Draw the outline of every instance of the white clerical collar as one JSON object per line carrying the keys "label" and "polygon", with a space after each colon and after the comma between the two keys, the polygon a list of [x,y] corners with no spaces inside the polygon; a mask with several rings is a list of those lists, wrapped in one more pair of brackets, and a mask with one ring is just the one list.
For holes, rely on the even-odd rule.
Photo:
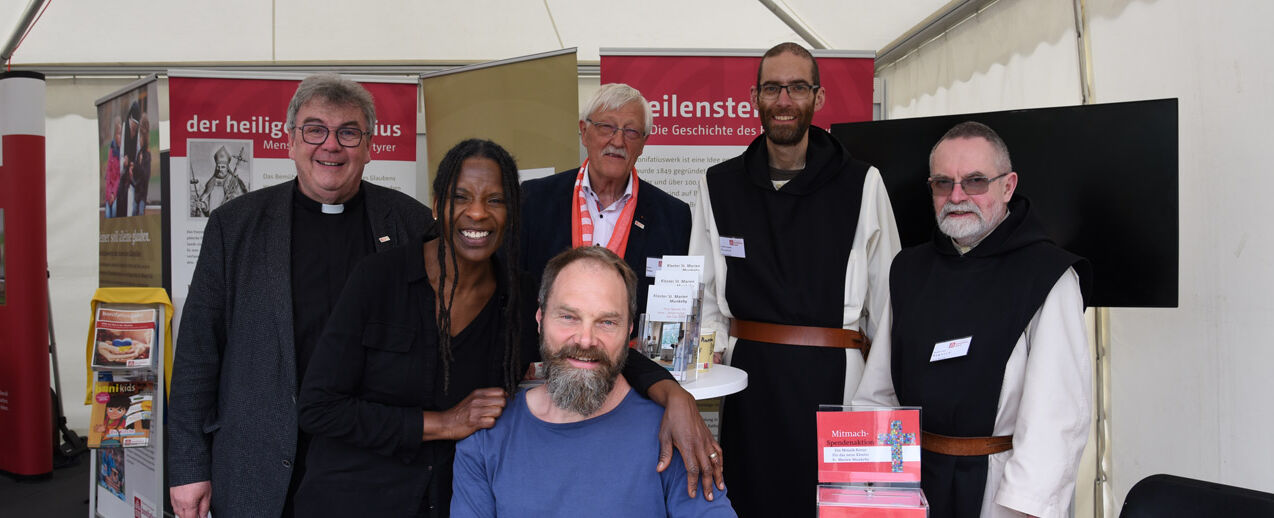
{"label": "white clerical collar", "polygon": [[345,204],[336,204],[332,205],[328,204],[321,204],[321,212],[325,214],[340,214],[344,212],[345,208]]}

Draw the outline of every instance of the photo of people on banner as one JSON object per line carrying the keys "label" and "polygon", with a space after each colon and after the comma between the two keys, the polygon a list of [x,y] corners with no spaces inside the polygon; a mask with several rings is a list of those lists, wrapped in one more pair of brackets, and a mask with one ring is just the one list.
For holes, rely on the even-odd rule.
{"label": "photo of people on banner", "polygon": [[187,143],[189,190],[189,218],[207,218],[212,211],[234,198],[245,194],[251,190],[251,166],[253,159],[253,140],[189,139]]}
{"label": "photo of people on banner", "polygon": [[144,215],[148,209],[158,215],[158,205],[160,198],[160,179],[158,173],[159,128],[157,122],[157,100],[152,99],[147,85],[98,105],[99,137],[99,159],[102,190],[99,202],[103,219]]}

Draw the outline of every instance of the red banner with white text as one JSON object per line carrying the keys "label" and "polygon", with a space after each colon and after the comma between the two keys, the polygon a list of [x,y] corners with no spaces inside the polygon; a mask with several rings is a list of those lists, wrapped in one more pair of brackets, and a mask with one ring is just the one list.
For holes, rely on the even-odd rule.
{"label": "red banner with white text", "polygon": [[[762,132],[757,111],[751,100],[750,89],[757,81],[757,67],[764,51],[639,51],[620,49],[601,49],[601,83],[626,83],[642,92],[653,110],[652,133],[636,166],[642,178],[692,205],[697,183],[708,167],[737,155]],[[875,60],[861,52],[815,51],[826,100],[824,107],[814,115],[813,124],[826,129],[833,123],[864,121],[872,119],[872,82]]]}
{"label": "red banner with white text", "polygon": [[[286,126],[288,105],[303,76],[274,74],[256,77],[240,74],[171,71],[169,81],[169,114],[171,122],[171,196],[172,296],[175,307],[182,307],[199,253],[203,230],[209,214],[227,201],[241,194],[289,181],[296,177],[295,163],[289,156],[289,136]],[[363,180],[414,195],[416,191],[416,157],[417,83],[415,78],[366,80],[354,76],[374,97],[376,117],[370,160],[363,173]]]}

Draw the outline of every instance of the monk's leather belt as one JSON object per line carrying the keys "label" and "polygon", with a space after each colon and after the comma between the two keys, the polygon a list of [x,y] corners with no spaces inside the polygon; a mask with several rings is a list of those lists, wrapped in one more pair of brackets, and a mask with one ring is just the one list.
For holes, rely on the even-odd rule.
{"label": "monk's leather belt", "polygon": [[870,341],[858,331],[849,329],[786,325],[731,319],[730,335],[747,340],[776,344],[858,349],[866,360],[870,345]]}
{"label": "monk's leather belt", "polygon": [[1013,435],[986,437],[955,437],[942,435],[924,431],[922,435],[921,447],[925,450],[936,453],[954,456],[984,456],[1011,450]]}

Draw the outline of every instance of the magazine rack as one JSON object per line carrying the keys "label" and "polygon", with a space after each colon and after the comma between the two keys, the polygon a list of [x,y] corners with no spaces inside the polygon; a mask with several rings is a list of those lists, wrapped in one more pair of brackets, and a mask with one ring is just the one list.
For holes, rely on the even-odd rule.
{"label": "magazine rack", "polygon": [[637,339],[638,349],[670,371],[675,379],[683,384],[695,381],[700,373],[707,371],[711,364],[712,344],[701,339],[701,312],[704,289],[702,281],[704,257],[700,256],[663,256],[658,263],[658,270],[654,272],[655,281],[647,293],[646,312],[641,315]]}
{"label": "magazine rack", "polygon": [[817,415],[818,449],[818,484],[816,498],[819,518],[927,518],[928,504],[920,487],[920,409],[916,407],[881,407],[822,405]]}
{"label": "magazine rack", "polygon": [[164,515],[164,449],[163,440],[164,404],[170,379],[172,355],[171,336],[172,305],[163,288],[99,288],[91,301],[92,317],[86,350],[87,384],[85,403],[93,406],[88,443],[91,449],[89,507],[89,517],[156,517]]}

